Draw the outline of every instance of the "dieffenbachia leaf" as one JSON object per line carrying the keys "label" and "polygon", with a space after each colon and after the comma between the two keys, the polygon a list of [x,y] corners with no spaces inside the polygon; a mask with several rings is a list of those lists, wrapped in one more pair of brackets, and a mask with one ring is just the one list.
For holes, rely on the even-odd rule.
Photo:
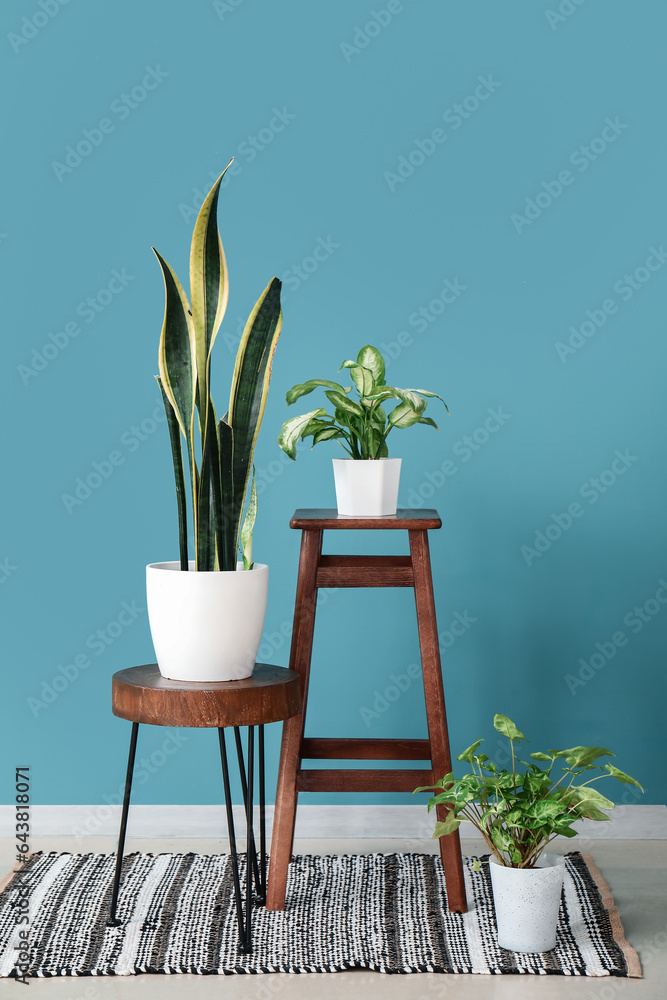
{"label": "dieffenbachia leaf", "polygon": [[347,393],[351,391],[351,387],[346,388],[335,382],[327,380],[318,379],[314,379],[294,386],[286,393],[286,401],[288,405],[292,405],[296,401],[303,396],[311,392],[318,387],[325,387],[343,393]]}
{"label": "dieffenbachia leaf", "polygon": [[410,392],[417,393],[424,396],[431,398],[438,398],[443,404],[448,414],[449,414],[449,410],[447,405],[443,398],[436,393],[429,391],[421,389],[411,389]]}
{"label": "dieffenbachia leaf", "polygon": [[278,443],[281,449],[292,459],[296,460],[296,446],[301,436],[311,420],[315,418],[323,416],[326,412],[324,408],[319,408],[305,414],[293,417],[284,422],[278,437]]}
{"label": "dieffenbachia leaf", "polygon": [[329,400],[333,403],[337,410],[360,417],[364,417],[364,411],[362,407],[344,394],[337,391],[327,391],[325,394]]}
{"label": "dieffenbachia leaf", "polygon": [[347,367],[350,371],[350,375],[359,393],[362,397],[367,395],[372,392],[375,386],[374,374],[370,369],[351,361],[345,361],[339,370]]}
{"label": "dieffenbachia leaf", "polygon": [[419,416],[408,403],[402,402],[391,411],[388,415],[388,420],[391,425],[396,427],[402,429],[412,426],[420,420]]}
{"label": "dieffenbachia leaf", "polygon": [[365,345],[359,352],[356,361],[357,364],[370,370],[377,386],[384,384],[385,376],[385,363],[381,353],[374,347],[370,345]]}

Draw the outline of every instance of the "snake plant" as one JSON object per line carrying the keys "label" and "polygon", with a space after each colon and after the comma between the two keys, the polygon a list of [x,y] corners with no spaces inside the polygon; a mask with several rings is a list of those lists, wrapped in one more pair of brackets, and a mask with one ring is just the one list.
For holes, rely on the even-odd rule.
{"label": "snake plant", "polygon": [[265,407],[271,373],[272,359],[283,322],[280,301],[281,283],[275,276],[261,294],[246,324],[236,356],[228,409],[219,420],[210,393],[211,351],[226,309],[228,294],[228,276],[226,260],[217,225],[217,210],[220,185],[231,160],[208,194],[196,219],[190,253],[190,301],[173,269],[153,247],[164,277],[166,304],[159,349],[159,383],[166,411],[176,485],[181,570],[188,570],[187,496],[183,454],[183,439],[185,443],[194,535],[196,571],[236,570],[238,546],[242,545],[244,569],[252,568],[252,532],[257,510],[256,492],[253,488],[244,525],[240,524],[253,467],[253,455]]}
{"label": "snake plant", "polygon": [[[387,437],[393,428],[403,429],[418,424],[426,424],[438,430],[436,423],[424,415],[428,397],[440,399],[448,412],[446,404],[436,393],[421,389],[402,389],[389,386],[385,383],[385,364],[379,349],[367,344],[359,351],[356,361],[345,360],[338,371],[349,369],[353,385],[345,387],[331,380],[315,379],[294,386],[285,394],[288,406],[317,388],[324,388],[326,397],[334,408],[334,416],[327,414],[325,408],[319,408],[302,415],[290,418],[284,422],[278,440],[279,446],[290,458],[295,459],[298,440],[313,436],[313,446],[323,441],[338,440],[350,457],[359,460],[384,458],[388,456]],[[381,404],[391,399],[397,400],[397,405],[387,414]],[[348,395],[356,389],[357,400]]]}

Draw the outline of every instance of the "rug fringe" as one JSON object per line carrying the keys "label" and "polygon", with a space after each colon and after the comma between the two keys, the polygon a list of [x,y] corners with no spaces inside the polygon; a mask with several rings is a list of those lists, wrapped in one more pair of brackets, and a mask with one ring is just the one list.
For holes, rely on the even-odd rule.
{"label": "rug fringe", "polygon": [[7,887],[15,875],[22,870],[26,863],[34,854],[40,852],[30,852],[21,862],[17,861],[6,875],[0,878],[0,893],[2,893]]}
{"label": "rug fringe", "polygon": [[603,905],[608,912],[614,940],[621,950],[625,958],[628,968],[628,978],[643,978],[641,963],[637,952],[626,939],[619,912],[610,888],[593,859],[592,855],[581,854],[591,875],[597,886],[601,896]]}

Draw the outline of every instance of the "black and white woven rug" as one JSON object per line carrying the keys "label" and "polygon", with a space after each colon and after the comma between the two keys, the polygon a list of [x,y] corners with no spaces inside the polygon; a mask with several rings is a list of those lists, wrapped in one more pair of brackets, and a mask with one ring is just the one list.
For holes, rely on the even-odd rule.
{"label": "black and white woven rug", "polygon": [[[239,954],[230,863],[228,855],[166,854],[130,854],[125,858],[118,911],[123,924],[115,929],[106,926],[114,866],[114,855],[39,853],[6,880],[0,895],[0,977],[14,976],[20,929],[28,931],[31,976],[132,975],[143,973],[193,973],[200,974],[333,972],[356,968],[385,973],[521,973],[587,976],[642,976],[637,955],[626,941],[610,891],[589,857],[576,853],[569,854],[556,949],[543,955],[520,955],[498,948],[488,864],[475,873],[466,859],[466,877],[469,912],[463,915],[448,913],[444,875],[439,857],[417,854],[376,854],[356,856],[297,856],[290,867],[286,910],[269,912],[262,908],[254,910],[252,955]],[[29,924],[16,923],[24,893],[29,893]]]}

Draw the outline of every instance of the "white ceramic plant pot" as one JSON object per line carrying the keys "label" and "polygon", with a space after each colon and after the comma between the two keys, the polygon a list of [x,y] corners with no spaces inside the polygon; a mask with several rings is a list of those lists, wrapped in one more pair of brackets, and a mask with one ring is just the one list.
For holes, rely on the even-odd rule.
{"label": "white ceramic plant pot", "polygon": [[360,517],[380,517],[396,514],[401,465],[402,458],[383,458],[374,460],[332,459],[333,463],[338,512],[340,516]]}
{"label": "white ceramic plant pot", "polygon": [[151,632],[158,665],[162,676],[175,680],[198,681],[225,681],[246,678],[252,674],[263,630],[268,596],[268,565],[256,564],[251,571],[242,571],[242,563],[237,563],[237,571],[194,572],[194,562],[190,563],[190,572],[180,571],[180,562],[165,562],[147,565],[147,607]]}
{"label": "white ceramic plant pot", "polygon": [[498,943],[500,947],[517,952],[544,952],[555,948],[558,916],[562,892],[565,868],[565,857],[546,853],[541,855],[534,869],[517,869],[503,866],[491,856],[490,869],[498,931]]}

